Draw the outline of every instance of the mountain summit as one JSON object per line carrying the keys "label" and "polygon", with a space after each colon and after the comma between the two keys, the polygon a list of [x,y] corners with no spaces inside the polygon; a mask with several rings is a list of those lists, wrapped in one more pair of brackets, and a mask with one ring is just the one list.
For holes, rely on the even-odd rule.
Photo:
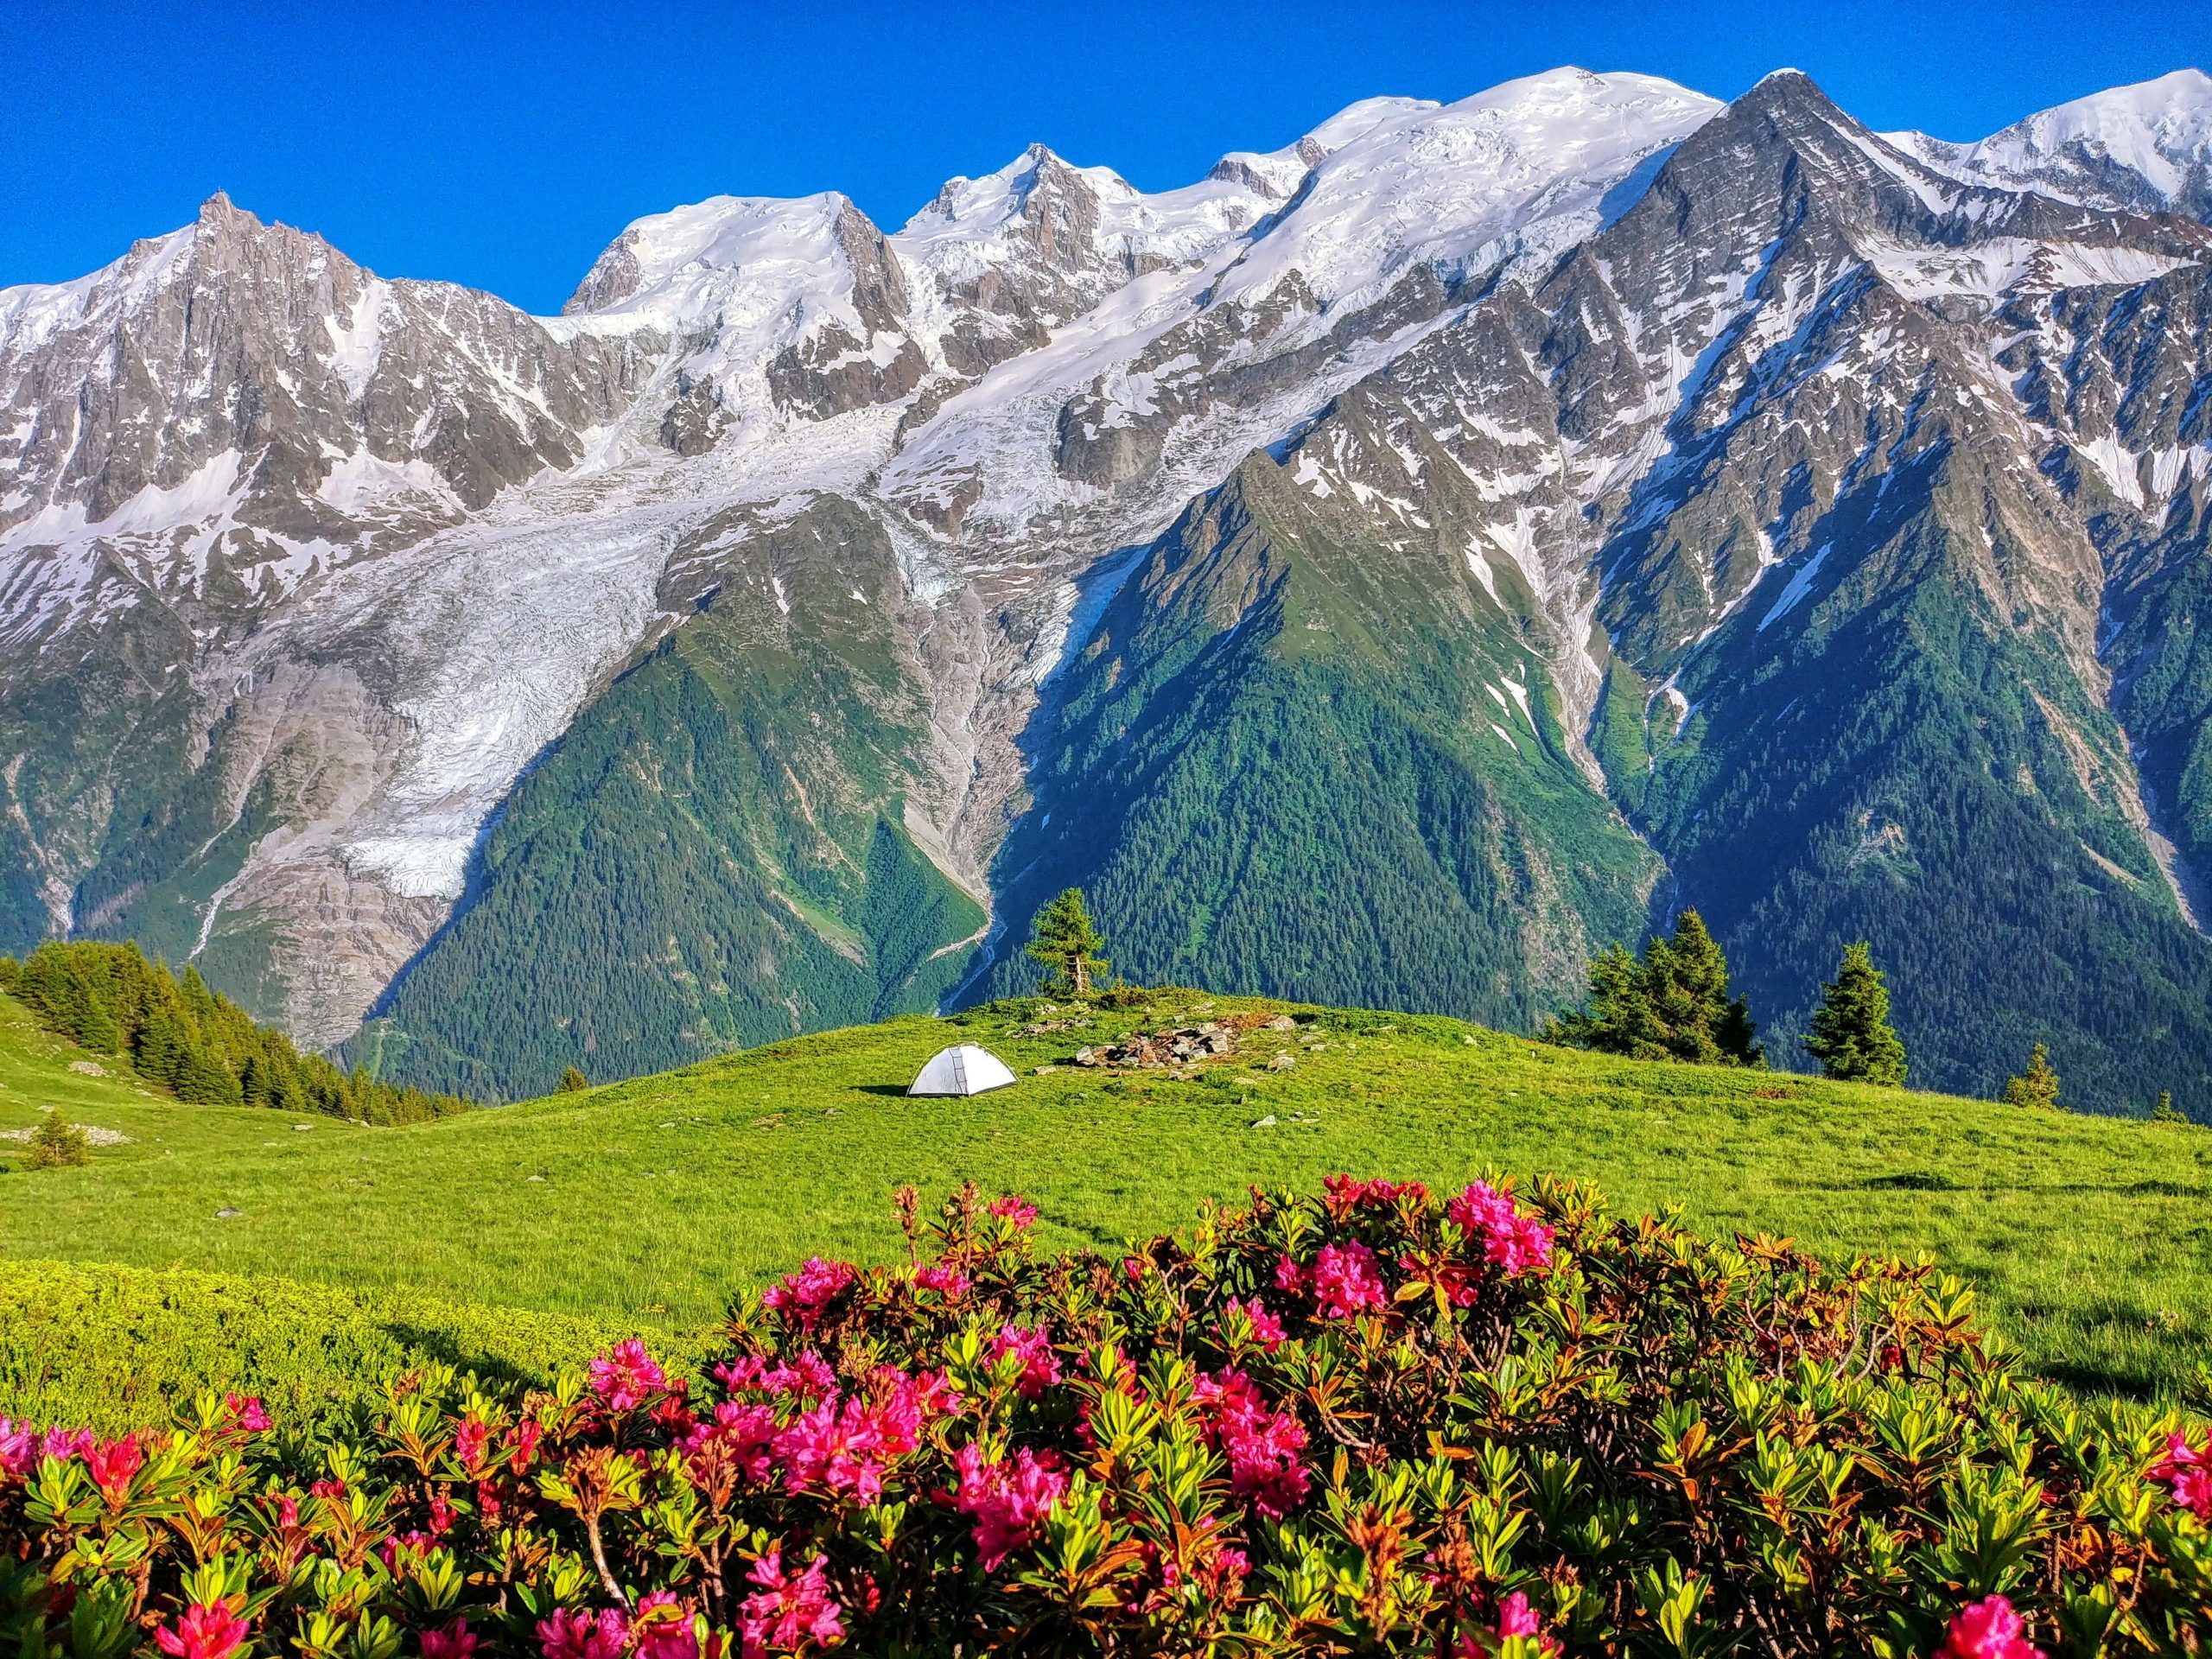
{"label": "mountain summit", "polygon": [[714,199],[632,223],[549,319],[447,284],[379,279],[319,239],[211,199],[196,221],[73,283],[0,290],[0,949],[58,934],[138,937],[318,1046],[347,1041],[394,1076],[493,1096],[537,1091],[573,1062],[601,1077],[1020,983],[1029,916],[1062,886],[1085,887],[1128,975],[1530,1023],[1577,996],[1583,958],[1674,904],[1704,911],[1785,1057],[1843,940],[1872,939],[1921,1079],[1990,1088],[2038,1036],[2088,1096],[2212,1091],[2211,680],[2196,660],[2212,471],[2212,81],[2193,69],[2059,107],[1972,145],[1869,130],[1792,70],[1726,105],[1656,78],[1563,68],[1448,104],[1370,99],[1278,149],[1233,153],[1184,188],[1153,194],[1037,145],[884,229],[843,196]]}

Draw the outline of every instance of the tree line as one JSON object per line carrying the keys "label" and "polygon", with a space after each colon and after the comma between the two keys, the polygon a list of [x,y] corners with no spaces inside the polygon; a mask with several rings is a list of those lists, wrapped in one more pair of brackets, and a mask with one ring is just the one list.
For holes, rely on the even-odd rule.
{"label": "tree line", "polygon": [[[1639,956],[1614,943],[1590,961],[1587,1006],[1548,1021],[1541,1034],[1545,1041],[1634,1058],[1761,1068],[1767,1063],[1745,998],[1732,995],[1726,957],[1695,909],[1679,912],[1671,936],[1653,935]],[[1834,979],[1827,982],[1802,1044],[1829,1078],[1902,1087],[1910,1069],[1905,1046],[1890,1021],[1890,991],[1866,942],[1847,945]],[[2007,1082],[2002,1097],[2005,1103],[2057,1107],[2062,1084],[2044,1041],[2036,1042],[2023,1071]],[[2154,1122],[2187,1122],[2165,1090],[2150,1115]]]}
{"label": "tree line", "polygon": [[21,962],[0,956],[0,988],[22,1001],[44,1028],[90,1052],[124,1058],[140,1077],[191,1103],[265,1107],[383,1124],[416,1122],[461,1113],[476,1103],[464,1097],[392,1084],[357,1070],[350,1074],[318,1054],[302,1054],[282,1033],[260,1025],[235,1003],[207,987],[196,968],[188,965],[181,979],[163,963],[148,959],[135,944],[48,942]]}

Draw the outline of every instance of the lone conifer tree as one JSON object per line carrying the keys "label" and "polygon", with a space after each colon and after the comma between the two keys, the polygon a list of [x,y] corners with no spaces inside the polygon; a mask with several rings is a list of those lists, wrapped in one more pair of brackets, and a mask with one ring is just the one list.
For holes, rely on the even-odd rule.
{"label": "lone conifer tree", "polygon": [[579,1067],[570,1064],[564,1071],[557,1087],[557,1092],[564,1093],[584,1091],[591,1086],[586,1075]]}
{"label": "lone conifer tree", "polygon": [[2046,1044],[2038,1040],[2033,1046],[2027,1071],[2008,1080],[2003,1098],[2007,1104],[2056,1107],[2061,1078],[2050,1065]]}
{"label": "lone conifer tree", "polygon": [[1027,951],[1051,970],[1045,988],[1051,994],[1083,997],[1091,995],[1093,976],[1108,965],[1096,953],[1104,944],[1079,889],[1071,887],[1064,891],[1039,913]]}
{"label": "lone conifer tree", "polygon": [[1882,973],[1872,964],[1869,944],[1862,942],[1847,946],[1834,981],[1825,986],[1822,1003],[1813,1015],[1803,1046],[1822,1063],[1827,1077],[1896,1086],[1903,1084],[1907,1072],[1906,1050],[1888,1021],[1889,998]]}
{"label": "lone conifer tree", "polygon": [[1697,1063],[1764,1067],[1764,1058],[1744,998],[1732,998],[1725,956],[1694,910],[1680,913],[1672,938],[1649,939],[1640,963],[1616,943],[1590,963],[1590,1007],[1549,1022],[1542,1034],[1548,1040],[1642,1058],[1675,1058]]}
{"label": "lone conifer tree", "polygon": [[2171,1090],[2160,1090],[2149,1121],[2164,1123],[2185,1124],[2191,1121],[2174,1105]]}
{"label": "lone conifer tree", "polygon": [[32,1133],[22,1166],[27,1170],[86,1165],[90,1160],[86,1137],[82,1129],[66,1122],[59,1111],[49,1108]]}

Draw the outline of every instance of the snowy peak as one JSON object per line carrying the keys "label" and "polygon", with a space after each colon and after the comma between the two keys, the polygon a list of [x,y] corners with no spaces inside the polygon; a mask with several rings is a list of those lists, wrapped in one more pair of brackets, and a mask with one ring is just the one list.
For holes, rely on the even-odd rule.
{"label": "snowy peak", "polygon": [[1255,224],[1294,183],[1281,168],[1260,170],[1217,168],[1206,180],[1158,194],[1141,192],[1109,168],[1074,167],[1042,145],[1033,145],[1012,164],[981,179],[955,179],[893,238],[903,254],[931,274],[946,302],[1053,328],[1096,305],[1137,276],[1195,267]]}
{"label": "snowy peak", "polygon": [[[508,485],[580,456],[579,432],[607,414],[620,394],[622,367],[594,350],[581,361],[524,314],[490,296],[443,283],[384,282],[309,232],[265,222],[216,194],[188,226],[137,245],[120,261],[74,283],[0,291],[0,526],[16,544],[67,546],[103,536],[146,536],[146,580],[203,588],[218,555],[251,588],[266,569],[278,589],[337,552],[330,542],[368,518],[416,530],[484,505]],[[220,521],[220,537],[187,550],[167,532]]]}
{"label": "snowy peak", "polygon": [[[672,333],[696,326],[734,302],[742,308],[797,302],[835,303],[851,296],[858,268],[868,268],[863,282],[880,291],[885,285],[881,234],[844,194],[827,192],[797,199],[717,197],[636,220],[601,254],[563,308],[563,316],[590,315],[601,327],[653,327]],[[879,305],[891,296],[878,291],[873,297]],[[894,308],[904,311],[903,292]]]}
{"label": "snowy peak", "polygon": [[1658,78],[1563,68],[1509,83],[1446,106],[1410,100],[1370,100],[1316,130],[1313,170],[1297,201],[1222,281],[1218,296],[1256,306],[1294,276],[1324,311],[1370,302],[1407,267],[1425,263],[1453,276],[1516,260],[1534,263],[1560,251],[1598,226],[1606,197],[1653,156],[1678,143],[1719,111],[1719,102]]}
{"label": "snowy peak", "polygon": [[1892,141],[1936,168],[1961,180],[2012,188],[2030,188],[2073,202],[2110,209],[2177,212],[2212,220],[2212,77],[2192,67],[2129,86],[2110,89],[2035,114],[1978,143],[1958,145],[1912,131],[1891,135]]}
{"label": "snowy peak", "polygon": [[1338,149],[1381,125],[1439,109],[1436,101],[1400,97],[1380,97],[1357,102],[1336,114],[1292,144],[1272,153],[1232,152],[1218,160],[1207,176],[1239,183],[1271,200],[1285,200],[1293,196],[1313,167]]}

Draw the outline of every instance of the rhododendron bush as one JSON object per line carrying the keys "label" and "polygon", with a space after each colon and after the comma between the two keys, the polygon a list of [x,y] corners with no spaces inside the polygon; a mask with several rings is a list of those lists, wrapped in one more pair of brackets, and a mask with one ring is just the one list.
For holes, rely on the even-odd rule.
{"label": "rhododendron bush", "polygon": [[644,1343],[621,1343],[550,1391],[503,1392],[438,1369],[396,1378],[374,1419],[334,1433],[270,1422],[257,1400],[205,1396],[175,1427],[111,1440],[0,1420],[0,1643],[29,1654],[327,1659],[731,1659],[765,1655],[1412,1653],[1452,1659],[1556,1654],[2028,1656],[2212,1651],[2212,1433],[2168,1413],[2087,1410],[2018,1379],[1971,1321],[1969,1294],[1929,1266],[1865,1262],[1827,1272],[1783,1241],[1706,1242],[1665,1219],[1619,1220],[1573,1185],[1478,1183],[1458,1193],[1339,1176],[1309,1197],[1262,1196],[1116,1256],[1035,1255],[1027,1201],[958,1193],[926,1224],[913,1193],[899,1195],[912,1259],[886,1268],[812,1261],[733,1307],[723,1350],[701,1378],[672,1376]]}

